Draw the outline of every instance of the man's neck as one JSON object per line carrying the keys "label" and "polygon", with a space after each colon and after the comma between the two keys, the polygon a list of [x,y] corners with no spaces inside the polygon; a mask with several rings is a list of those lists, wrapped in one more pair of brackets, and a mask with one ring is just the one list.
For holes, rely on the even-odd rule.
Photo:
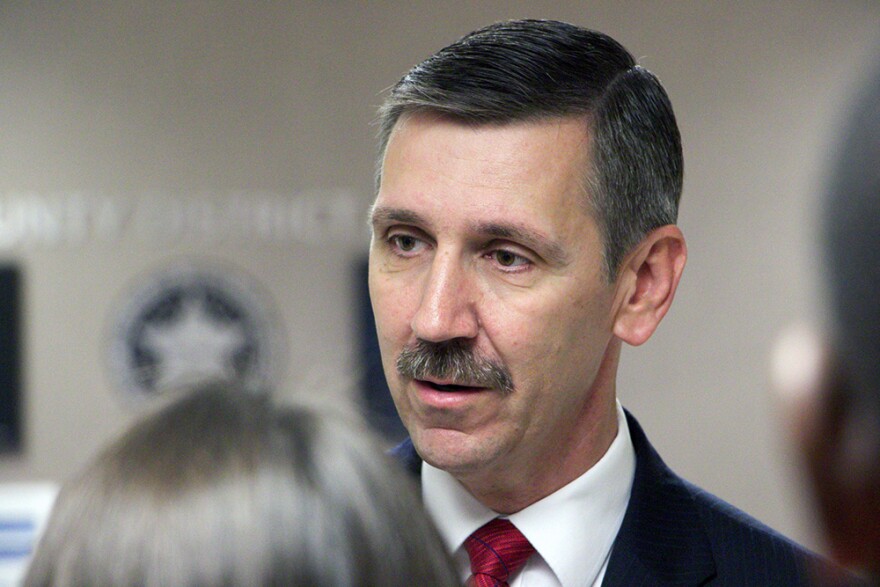
{"label": "man's neck", "polygon": [[580,476],[593,467],[604,455],[617,435],[618,430],[616,397],[613,384],[603,393],[592,394],[584,407],[587,423],[586,432],[576,437],[565,439],[559,443],[558,452],[551,458],[536,456],[530,461],[535,464],[524,474],[513,475],[506,469],[453,474],[458,481],[479,501],[494,511],[503,514],[513,514],[551,494]]}

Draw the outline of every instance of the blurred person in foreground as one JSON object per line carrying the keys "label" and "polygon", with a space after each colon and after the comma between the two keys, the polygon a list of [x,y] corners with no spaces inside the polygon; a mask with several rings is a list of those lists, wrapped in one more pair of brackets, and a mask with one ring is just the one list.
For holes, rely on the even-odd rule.
{"label": "blurred person in foreground", "polygon": [[803,326],[791,329],[776,345],[773,364],[774,383],[788,418],[789,428],[805,464],[820,523],[833,557],[843,564],[868,574],[872,585],[880,585],[880,68],[853,103],[836,152],[824,198],[822,229],[823,280],[827,318],[821,329]]}
{"label": "blurred person in foreground", "polygon": [[421,481],[423,498],[457,564],[460,575],[478,585],[578,586],[691,585],[774,587],[804,584],[816,557],[730,505],[676,476],[663,462],[634,418],[617,401],[616,379],[622,346],[646,343],[669,310],[686,261],[686,244],[676,221],[683,176],[681,139],[669,99],[657,77],[639,65],[625,48],[607,35],[562,22],[524,20],[499,23],[471,33],[417,65],[393,87],[380,112],[380,159],[377,196],[371,212],[370,291],[384,369],[396,407],[411,437],[395,453]]}
{"label": "blurred person in foreground", "polygon": [[139,422],[63,487],[25,581],[25,587],[118,586],[165,587],[314,586],[451,586],[457,583],[441,543],[405,477],[354,419],[301,406],[275,407],[268,398],[212,386],[188,394]]}

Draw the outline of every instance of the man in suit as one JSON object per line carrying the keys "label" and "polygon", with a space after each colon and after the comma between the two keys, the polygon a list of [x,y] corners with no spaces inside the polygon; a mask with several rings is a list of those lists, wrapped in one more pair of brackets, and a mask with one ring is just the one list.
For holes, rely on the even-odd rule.
{"label": "man in suit", "polygon": [[791,329],[778,343],[774,357],[774,379],[793,437],[802,457],[819,515],[833,558],[872,577],[872,585],[880,585],[880,305],[877,298],[880,287],[880,66],[848,110],[848,122],[834,151],[834,165],[826,189],[822,219],[826,320],[821,329],[803,326]]}
{"label": "man in suit", "polygon": [[798,546],[674,475],[654,451],[636,421],[617,403],[615,381],[622,344],[640,345],[650,337],[670,307],[686,261],[686,241],[675,223],[682,184],[682,153],[679,133],[668,96],[655,76],[637,64],[626,49],[606,35],[564,23],[526,20],[501,23],[476,31],[417,65],[392,89],[380,113],[380,162],[377,197],[373,207],[369,284],[383,364],[396,407],[411,437],[396,452],[420,478],[424,499],[465,578],[477,585],[687,585],[774,586],[803,584],[810,556]]}

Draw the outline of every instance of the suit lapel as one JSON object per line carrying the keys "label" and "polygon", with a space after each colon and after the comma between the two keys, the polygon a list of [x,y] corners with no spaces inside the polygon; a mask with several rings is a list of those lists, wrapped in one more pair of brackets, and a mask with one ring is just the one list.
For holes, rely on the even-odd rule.
{"label": "suit lapel", "polygon": [[420,482],[421,474],[421,467],[422,461],[415,449],[411,439],[408,437],[389,451],[389,455],[402,464],[407,472]]}
{"label": "suit lapel", "polygon": [[636,471],[631,495],[623,523],[616,539],[602,587],[629,587],[639,585],[699,586],[715,573],[715,565],[709,542],[703,530],[702,520],[685,483],[668,468],[650,444],[636,420],[627,412],[628,423],[636,455]]}

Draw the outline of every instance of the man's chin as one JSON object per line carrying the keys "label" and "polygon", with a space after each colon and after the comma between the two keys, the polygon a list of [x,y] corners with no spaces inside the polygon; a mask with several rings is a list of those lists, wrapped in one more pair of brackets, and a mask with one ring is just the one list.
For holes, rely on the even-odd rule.
{"label": "man's chin", "polygon": [[430,429],[420,431],[412,436],[414,446],[421,459],[433,467],[449,472],[455,476],[478,470],[485,461],[485,451],[474,437],[462,431],[445,429]]}

